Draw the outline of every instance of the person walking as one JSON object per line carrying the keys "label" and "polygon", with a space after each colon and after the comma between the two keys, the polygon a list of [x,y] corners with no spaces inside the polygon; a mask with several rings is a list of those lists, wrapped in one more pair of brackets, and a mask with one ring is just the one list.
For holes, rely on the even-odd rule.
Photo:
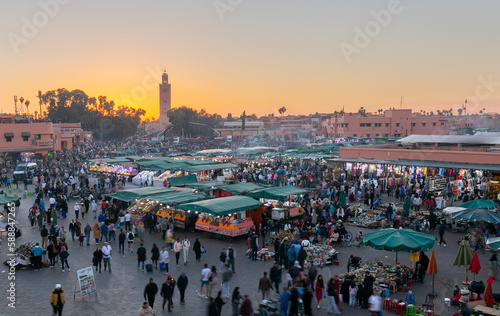
{"label": "person walking", "polygon": [[208,293],[208,297],[213,298],[215,298],[216,295],[215,292],[217,288],[218,282],[218,277],[217,268],[214,266],[212,266],[211,271],[209,275]]}
{"label": "person walking", "polygon": [[40,234],[42,238],[42,248],[46,249],[48,241],[48,237],[49,233],[44,224],[41,229]]}
{"label": "person walking", "polygon": [[194,243],[193,250],[195,253],[196,261],[198,261],[199,262],[201,258],[201,251],[202,247],[200,242],[199,241],[197,237]]}
{"label": "person walking", "polygon": [[93,257],[92,261],[94,266],[95,266],[96,272],[99,271],[100,274],[101,272],[101,265],[103,257],[103,253],[100,247],[96,247],[95,251],[93,253]]}
{"label": "person walking", "polygon": [[90,223],[87,223],[84,229],[84,233],[86,237],[87,246],[91,245],[90,244],[90,233],[92,230],[92,229],[89,224]]}
{"label": "person walking", "polygon": [[42,264],[42,257],[43,251],[44,251],[42,247],[41,248],[38,242],[37,244],[36,242],[35,247],[33,247],[31,251],[33,255],[33,259],[35,268],[35,271],[37,271],[41,270]]}
{"label": "person walking", "polygon": [[327,288],[327,294],[329,303],[328,304],[328,313],[338,314],[337,315],[341,314],[337,305],[335,302],[336,291],[335,290],[335,282],[334,278],[331,278],[328,283]]}
{"label": "person walking", "polygon": [[188,261],[187,260],[190,247],[190,241],[189,241],[187,236],[185,236],[184,240],[182,242],[182,247],[183,255],[184,265],[187,265]]}
{"label": "person walking", "polygon": [[276,294],[279,294],[279,285],[281,282],[281,280],[282,272],[279,266],[279,262],[275,261],[273,266],[270,270],[270,280],[273,282],[275,290],[276,290]]}
{"label": "person walking", "polygon": [[446,229],[446,225],[444,221],[445,220],[441,220],[438,233],[439,233],[440,239],[438,245],[441,245],[443,243],[445,248],[447,245],[447,244],[443,237]]}
{"label": "person walking", "polygon": [[235,287],[235,288],[233,291],[231,299],[232,311],[232,316],[238,316],[240,303],[243,299],[242,294],[241,296],[239,287]]}
{"label": "person walking", "polygon": [[252,302],[249,297],[248,295],[244,295],[243,301],[240,307],[240,311],[241,316],[252,316],[253,314]]}
{"label": "person walking", "polygon": [[226,262],[227,256],[225,247],[224,249],[223,247],[219,255],[219,259],[218,257],[220,268],[219,266],[219,270],[221,273],[224,268]]}
{"label": "person walking", "polygon": [[116,234],[116,229],[113,223],[111,223],[108,228],[109,240],[110,242],[112,238],[114,242],[117,239],[115,238]]}
{"label": "person walking", "polygon": [[287,316],[288,310],[290,303],[290,294],[288,291],[287,287],[283,287],[283,291],[280,296],[278,300],[278,302],[280,305],[280,316]]}
{"label": "person walking", "polygon": [[137,255],[137,268],[140,269],[140,265],[142,262],[142,272],[144,272],[144,268],[147,252],[146,248],[143,245],[143,243],[141,243],[139,248],[138,248],[136,253]]}
{"label": "person walking", "polygon": [[129,231],[127,235],[128,250],[132,252],[133,254],[133,247],[134,239],[135,237],[133,232],[131,231]]}
{"label": "person walking", "polygon": [[179,290],[180,294],[180,303],[184,304],[185,292],[186,289],[188,284],[188,279],[185,273],[186,272],[182,272],[177,281],[177,286]]}
{"label": "person walking", "polygon": [[229,298],[230,296],[229,289],[230,285],[230,281],[232,277],[232,272],[227,264],[225,264],[223,269],[222,270],[222,288],[225,290],[226,294],[226,298],[230,299]]}
{"label": "person walking", "polygon": [[169,253],[166,249],[166,247],[162,247],[162,249],[159,254],[160,255],[159,259],[160,263],[160,270],[166,270],[166,275],[168,275],[169,269],[168,265],[169,261]]}
{"label": "person walking", "polygon": [[496,279],[496,276],[498,268],[498,262],[497,255],[495,252],[490,258],[490,268],[489,275],[490,275],[494,278],[492,279]]}
{"label": "person walking", "polygon": [[75,233],[76,233],[75,220],[73,219],[71,223],[69,225],[69,230],[71,234],[72,237],[72,241],[74,241]]}
{"label": "person walking", "polygon": [[67,259],[69,255],[69,254],[65,247],[61,247],[61,250],[59,254],[59,257],[61,261],[62,272],[64,272],[65,264],[68,269],[68,271],[72,271],[71,270],[68,263]]}
{"label": "person walking", "polygon": [[76,202],[74,206],[75,218],[78,219],[79,219],[80,204],[78,202],[77,203]]}
{"label": "person walking", "polygon": [[156,269],[157,267],[158,269],[158,261],[160,257],[160,251],[156,244],[157,243],[154,243],[151,250],[151,257],[152,263]]}
{"label": "person walking", "polygon": [[251,238],[251,242],[252,256],[252,260],[257,261],[257,257],[258,245],[259,245],[258,240],[258,236],[255,232]]}
{"label": "person walking", "polygon": [[382,303],[381,304],[380,292],[381,291],[377,290],[373,292],[373,293],[369,298],[368,305],[369,303],[369,308],[371,315],[372,316],[376,316],[380,315],[381,311]]}
{"label": "person walking", "polygon": [[109,246],[107,242],[105,242],[103,247],[102,248],[103,257],[104,267],[104,272],[108,268],[109,273],[111,273],[111,265],[112,249],[110,245]]}
{"label": "person walking", "polygon": [[93,230],[93,234],[95,241],[96,247],[99,243],[99,241],[101,237],[101,229],[98,223],[96,222],[92,229]]}
{"label": "person walking", "polygon": [[146,300],[143,304],[143,305],[139,310],[138,316],[154,316],[153,311],[153,310],[148,304]]}
{"label": "person walking", "polygon": [[60,316],[61,316],[65,301],[65,295],[63,290],[60,284],[56,284],[54,290],[52,290],[50,298],[50,302],[53,308],[54,315],[56,313]]}
{"label": "person walking", "polygon": [[320,309],[320,303],[322,299],[324,299],[326,295],[325,290],[324,281],[322,276],[320,273],[320,276],[319,274],[315,283],[315,291],[317,302],[317,308]]}
{"label": "person walking", "polygon": [[144,292],[144,299],[148,301],[149,306],[151,306],[151,308],[154,308],[154,305],[155,297],[158,291],[158,287],[154,281],[152,277],[151,279],[150,277],[149,282],[145,287]]}
{"label": "person walking", "polygon": [[179,267],[179,260],[182,249],[183,248],[182,243],[181,243],[179,238],[177,238],[176,242],[174,244],[174,249],[176,261],[176,266]]}
{"label": "person walking", "polygon": [[53,241],[50,241],[48,246],[47,247],[46,252],[47,252],[50,264],[50,268],[54,268],[55,266],[56,258],[59,252],[57,248],[54,244]]}
{"label": "person walking", "polygon": [[175,282],[172,277],[171,275],[168,275],[167,279],[163,285],[162,286],[160,295],[163,297],[162,309],[165,309],[165,305],[168,301],[167,307],[169,312],[172,312],[173,303],[172,300],[175,288]]}
{"label": "person walking", "polygon": [[205,298],[208,299],[208,292],[209,276],[211,272],[211,269],[209,268],[207,263],[204,263],[204,267],[201,272],[201,280],[200,278],[201,283],[199,293],[200,296],[202,296],[203,286],[206,286],[206,291]]}
{"label": "person walking", "polygon": [[273,289],[271,281],[267,276],[267,272],[264,272],[262,278],[260,278],[258,288],[258,292],[261,292],[262,294],[262,300],[264,300],[269,296],[269,292],[272,288]]}
{"label": "person walking", "polygon": [[126,236],[123,230],[124,229],[120,229],[120,233],[118,237],[119,241],[119,253],[124,254],[124,245],[126,238]]}
{"label": "person walking", "polygon": [[215,305],[217,306],[218,316],[221,316],[222,308],[222,306],[226,303],[222,298],[222,291],[219,290],[215,299],[214,300]]}
{"label": "person walking", "polygon": [[235,256],[235,251],[232,244],[230,244],[228,249],[227,250],[227,261],[228,265],[231,269],[233,273],[234,275],[235,273],[235,260],[236,254]]}

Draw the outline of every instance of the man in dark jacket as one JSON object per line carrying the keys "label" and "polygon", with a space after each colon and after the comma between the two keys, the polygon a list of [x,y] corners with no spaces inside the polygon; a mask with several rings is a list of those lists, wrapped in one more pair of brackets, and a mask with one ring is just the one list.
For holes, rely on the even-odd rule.
{"label": "man in dark jacket", "polygon": [[302,268],[303,266],[304,268],[304,264],[307,257],[307,253],[304,247],[300,247],[300,248],[297,255],[297,262],[298,260]]}
{"label": "man in dark jacket", "polygon": [[183,303],[184,303],[184,299],[185,291],[187,287],[188,283],[188,279],[184,272],[182,272],[177,281],[177,286],[179,290],[180,294],[180,302]]}
{"label": "man in dark jacket", "polygon": [[373,294],[373,284],[375,280],[375,278],[369,274],[371,273],[367,271],[363,282],[364,292],[363,308],[368,308],[368,301],[369,297]]}
{"label": "man in dark jacket", "polygon": [[279,285],[281,281],[281,276],[282,274],[281,270],[279,266],[279,262],[275,261],[274,265],[270,270],[270,278],[273,283],[277,294],[280,294],[279,289]]}
{"label": "man in dark jacket", "polygon": [[255,232],[251,238],[252,256],[252,260],[257,261],[258,242],[258,236]]}
{"label": "man in dark jacket", "polygon": [[152,309],[154,306],[155,297],[158,291],[158,289],[157,285],[153,282],[153,278],[150,278],[149,281],[144,290],[144,299],[148,301],[148,302]]}
{"label": "man in dark jacket", "polygon": [[172,298],[176,284],[171,275],[168,275],[166,282],[163,284],[161,290],[161,294],[160,294],[163,298],[163,302],[162,307],[164,310],[165,304],[168,300],[168,310],[169,312],[173,311],[171,309],[173,305]]}

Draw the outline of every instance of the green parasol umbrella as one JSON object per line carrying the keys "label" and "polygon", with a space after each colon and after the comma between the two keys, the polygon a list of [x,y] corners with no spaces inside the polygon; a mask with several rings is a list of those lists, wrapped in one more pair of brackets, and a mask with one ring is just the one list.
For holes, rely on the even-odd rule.
{"label": "green parasol umbrella", "polygon": [[[458,267],[463,266],[467,267],[469,266],[473,256],[473,253],[467,241],[463,240],[462,240],[460,244],[460,247],[454,261],[453,265]],[[463,284],[468,284],[468,273],[466,269],[466,280]]]}
{"label": "green parasol umbrella", "polygon": [[486,200],[474,199],[476,200],[469,201],[460,205],[460,207],[463,207],[469,209],[493,209],[496,207],[496,203],[494,201],[490,200]]}
{"label": "green parasol umbrella", "polygon": [[452,214],[452,218],[457,218],[462,220],[473,221],[482,221],[491,223],[495,223],[500,222],[500,215],[495,213],[494,211],[486,209],[467,209],[462,211],[456,212]]}
{"label": "green parasol umbrella", "polygon": [[347,206],[346,201],[346,199],[345,192],[343,191],[339,193],[338,206],[344,208]]}
{"label": "green parasol umbrella", "polygon": [[431,249],[434,245],[435,240],[438,239],[435,236],[407,229],[400,229],[389,228],[371,233],[367,233],[362,243],[363,244],[379,250],[396,251],[396,264],[397,262],[397,252],[402,251],[409,252],[426,251]]}
{"label": "green parasol umbrella", "polygon": [[409,213],[411,205],[411,197],[408,195],[405,200],[403,206],[403,210],[402,215],[406,217],[409,216]]}
{"label": "green parasol umbrella", "polygon": [[490,238],[486,241],[486,245],[488,249],[492,249],[492,250],[496,251],[500,250],[500,237],[492,237],[494,238]]}

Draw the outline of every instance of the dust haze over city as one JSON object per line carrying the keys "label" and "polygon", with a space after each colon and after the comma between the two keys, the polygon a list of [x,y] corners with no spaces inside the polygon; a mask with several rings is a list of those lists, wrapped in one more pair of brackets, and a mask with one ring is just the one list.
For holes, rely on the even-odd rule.
{"label": "dust haze over city", "polygon": [[[0,64],[0,203],[1,277],[1,315],[42,313],[92,315],[113,311],[126,315],[149,315],[207,313],[211,315],[311,315],[333,314],[376,315],[415,310],[417,315],[433,310],[437,316],[473,312],[494,315],[500,290],[496,282],[500,192],[500,87],[498,2],[389,0],[320,2],[243,0],[181,1],[118,1],[30,0],[0,3],[0,28],[3,34]],[[469,281],[464,266],[489,288]],[[388,298],[401,302],[392,306]]]}

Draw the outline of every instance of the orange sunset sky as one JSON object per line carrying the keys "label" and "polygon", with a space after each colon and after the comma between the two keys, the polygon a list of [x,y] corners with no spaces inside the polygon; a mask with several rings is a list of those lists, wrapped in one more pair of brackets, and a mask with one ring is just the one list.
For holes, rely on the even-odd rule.
{"label": "orange sunset sky", "polygon": [[[81,89],[91,96],[105,95],[118,104],[145,108],[148,117],[158,117],[158,85],[163,68],[167,69],[172,87],[172,107],[187,106],[213,113],[240,115],[245,109],[247,114],[278,114],[278,108],[285,105],[288,114],[305,114],[338,110],[355,111],[362,106],[371,111],[399,106],[402,95],[404,107],[416,110],[457,109],[465,99],[478,100],[467,112],[477,112],[484,107],[490,112],[500,112],[500,40],[500,1],[315,1],[218,0],[214,1],[129,0],[87,1],[66,0],[4,1],[0,3],[1,56],[0,61],[0,112],[14,113],[13,95],[31,100],[30,113],[38,108],[37,92],[60,88]],[[346,46],[357,51],[346,55]]]}

